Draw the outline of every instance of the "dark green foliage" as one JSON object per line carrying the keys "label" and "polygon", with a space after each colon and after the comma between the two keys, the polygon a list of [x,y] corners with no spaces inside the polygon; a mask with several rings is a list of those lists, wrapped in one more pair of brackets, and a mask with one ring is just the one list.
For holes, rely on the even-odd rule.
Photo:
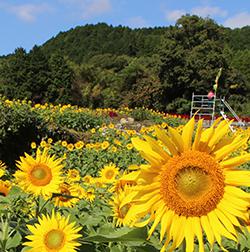
{"label": "dark green foliage", "polygon": [[72,85],[74,78],[74,74],[63,57],[63,56],[58,54],[54,54],[50,57],[49,61],[50,77],[51,81],[47,87],[47,91],[46,100],[50,102],[61,103],[63,104],[72,103]]}
{"label": "dark green foliage", "polygon": [[60,113],[60,107],[56,107],[54,112],[50,109],[33,109],[30,104],[26,102],[6,102],[4,98],[0,97],[0,159],[7,163],[9,167],[15,167],[14,160],[17,160],[20,155],[23,155],[23,152],[30,150],[30,143],[34,141],[39,141],[44,137],[53,137],[54,140],[65,140],[75,142],[78,132],[82,133],[87,130],[107,122],[106,116],[95,114],[90,111],[81,111],[77,112],[69,108],[64,108]]}
{"label": "dark green foliage", "polygon": [[46,42],[43,47],[45,52],[48,54],[52,54],[56,51],[65,55],[77,63],[85,63],[94,56],[107,53],[117,55],[122,55],[124,54],[129,56],[150,55],[154,53],[160,42],[160,38],[168,28],[140,29],[134,30],[127,27],[118,26],[118,27],[109,26],[103,22],[96,25],[86,25],[82,27],[77,27],[66,32],[61,32],[55,37]]}
{"label": "dark green foliage", "polygon": [[[32,50],[27,54],[24,49],[20,48],[16,49],[14,53],[0,62],[0,93],[8,98],[29,99],[36,103],[52,102],[55,103],[73,103],[73,97],[77,95],[73,92],[74,80],[74,73],[62,55],[54,54],[49,57],[46,56],[39,46],[34,46]],[[75,93],[79,91],[76,89]]]}
{"label": "dark green foliage", "polygon": [[250,49],[250,43],[249,39],[250,35],[250,26],[246,26],[242,28],[238,28],[231,30],[232,29],[227,29],[227,34],[229,46],[234,50],[241,50]]}
{"label": "dark green foliage", "polygon": [[197,16],[186,15],[180,18],[175,26],[135,29],[120,26],[115,27],[102,23],[94,25],[79,26],[66,32],[61,32],[40,47],[35,46],[28,54],[20,47],[12,54],[5,57],[0,57],[0,93],[10,98],[30,99],[34,102],[69,103],[93,108],[100,107],[111,107],[116,108],[120,106],[139,107],[143,106],[168,112],[183,113],[189,113],[192,93],[206,94],[213,86],[215,77],[219,69],[223,68],[222,75],[219,83],[218,96],[225,96],[230,103],[234,103],[236,111],[243,114],[249,114],[250,75],[249,70],[250,55],[249,26],[234,30],[220,26],[208,18],[204,19]]}
{"label": "dark green foliage", "polygon": [[36,126],[38,125],[38,119],[35,115],[35,113],[31,111],[29,105],[17,106],[9,106],[5,104],[0,100],[0,118],[1,116],[0,125],[0,160],[4,160],[13,170],[15,164],[13,163],[24,151],[28,151],[30,148],[29,143],[37,138],[37,130]]}
{"label": "dark green foliage", "polygon": [[1,93],[9,98],[18,98],[23,99],[27,97],[31,98],[31,90],[27,89],[27,80],[29,72],[29,63],[28,56],[26,52],[23,48],[17,48],[14,53],[14,54],[5,59],[2,60],[0,66],[0,91]]}

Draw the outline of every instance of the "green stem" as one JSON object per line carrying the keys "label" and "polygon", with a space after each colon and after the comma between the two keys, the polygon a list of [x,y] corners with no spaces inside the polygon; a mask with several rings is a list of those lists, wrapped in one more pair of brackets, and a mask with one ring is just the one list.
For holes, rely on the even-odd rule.
{"label": "green stem", "polygon": [[41,207],[39,211],[39,214],[43,212],[42,211],[47,204],[51,199],[50,197],[49,199],[47,199]]}

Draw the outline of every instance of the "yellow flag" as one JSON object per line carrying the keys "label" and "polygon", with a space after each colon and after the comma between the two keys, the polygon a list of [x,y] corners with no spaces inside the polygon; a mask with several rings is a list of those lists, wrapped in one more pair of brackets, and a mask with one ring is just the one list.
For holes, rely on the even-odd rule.
{"label": "yellow flag", "polygon": [[214,83],[213,88],[216,92],[218,87],[218,82],[222,72],[222,68],[220,68],[215,80],[215,85]]}

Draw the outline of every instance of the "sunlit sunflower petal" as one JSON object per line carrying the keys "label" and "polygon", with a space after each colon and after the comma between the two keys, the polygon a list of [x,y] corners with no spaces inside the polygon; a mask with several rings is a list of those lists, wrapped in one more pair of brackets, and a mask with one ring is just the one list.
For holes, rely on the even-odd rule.
{"label": "sunlit sunflower petal", "polygon": [[156,128],[156,130],[155,128],[156,134],[158,138],[158,139],[162,141],[164,145],[165,145],[172,155],[176,155],[178,154],[178,150],[177,148],[170,138],[164,131],[159,129],[160,128]]}
{"label": "sunlit sunflower petal", "polygon": [[221,160],[229,154],[236,150],[246,143],[248,139],[248,137],[243,139],[242,138],[240,135],[233,140],[232,144],[228,145],[227,145],[223,147],[219,150],[214,153],[215,157],[216,160],[219,161]]}
{"label": "sunlit sunflower petal", "polygon": [[208,143],[208,146],[211,148],[217,144],[229,131],[230,130],[229,125],[227,121],[222,121],[224,122],[221,122],[219,126],[215,129],[214,134],[211,138]]}
{"label": "sunlit sunflower petal", "polygon": [[220,236],[224,236],[228,238],[237,242],[237,241],[236,237],[231,234],[222,224],[219,220],[217,216],[214,211],[213,211],[209,213],[208,216],[210,224],[212,224],[212,229],[214,230],[215,234],[218,234],[217,238],[216,238],[219,243],[220,243],[221,238],[218,237]]}
{"label": "sunlit sunflower petal", "polygon": [[225,183],[226,183],[230,185],[241,186],[239,185],[246,186],[250,187],[250,171],[229,171],[225,173]]}
{"label": "sunlit sunflower petal", "polygon": [[193,150],[198,150],[201,136],[202,131],[203,119],[202,119],[198,121],[196,132],[194,140],[192,147]]}
{"label": "sunlit sunflower petal", "polygon": [[219,209],[215,209],[214,211],[217,217],[220,221],[224,225],[226,229],[236,237],[237,237],[237,234],[235,229],[233,225],[229,219],[223,214],[225,213],[222,213]]}
{"label": "sunlit sunflower petal", "polygon": [[194,235],[193,228],[191,220],[191,218],[187,218],[185,225],[183,228],[184,228],[184,231],[186,243],[186,252],[193,252],[194,248]]}
{"label": "sunlit sunflower petal", "polygon": [[189,219],[191,219],[191,221],[193,228],[195,236],[197,236],[199,244],[199,252],[204,252],[204,247],[203,238],[201,226],[200,219],[199,217],[194,217]]}
{"label": "sunlit sunflower petal", "polygon": [[241,165],[242,164],[246,163],[246,162],[250,161],[250,153],[248,154],[244,154],[246,155],[239,156],[225,160],[223,160],[220,164],[221,167],[224,168],[233,168]]}
{"label": "sunlit sunflower petal", "polygon": [[168,132],[179,152],[183,152],[184,150],[184,145],[183,140],[181,136],[177,130],[171,127],[169,127],[168,130]]}
{"label": "sunlit sunflower petal", "polygon": [[161,208],[157,210],[155,214],[156,216],[154,220],[154,222],[150,229],[149,228],[148,234],[148,238],[150,238],[150,237],[157,226],[161,220],[163,213],[164,215],[165,210],[165,206],[161,206]]}
{"label": "sunlit sunflower petal", "polygon": [[131,141],[134,146],[137,150],[142,151],[146,154],[148,154],[153,157],[157,159],[160,159],[161,161],[162,158],[159,154],[152,150],[151,146],[147,141],[141,140],[141,139],[137,137],[138,138],[132,138]]}
{"label": "sunlit sunflower petal", "polygon": [[169,156],[166,152],[166,151],[163,150],[162,147],[160,147],[158,143],[152,138],[148,136],[144,136],[144,138],[145,138],[152,148],[152,150],[159,154],[161,157],[162,159],[162,157],[166,160],[170,159],[169,158]]}
{"label": "sunlit sunflower petal", "polygon": [[214,234],[209,221],[207,216],[201,216],[201,223],[202,227],[204,230],[206,234],[208,240],[211,246],[212,245],[214,244]]}
{"label": "sunlit sunflower petal", "polygon": [[174,212],[170,210],[168,210],[162,217],[161,225],[160,236],[160,241],[162,241],[164,237],[165,233],[169,233],[170,225],[172,219],[174,215]]}
{"label": "sunlit sunflower petal", "polygon": [[184,150],[187,150],[191,148],[192,138],[193,133],[194,129],[195,123],[194,117],[193,116],[191,120],[189,120],[189,121],[184,127],[182,133],[183,142],[184,146]]}
{"label": "sunlit sunflower petal", "polygon": [[233,195],[238,198],[239,198],[248,199],[246,200],[250,199],[250,194],[248,193],[247,193],[241,189],[233,186],[226,186],[225,188],[225,192],[227,192],[229,194]]}

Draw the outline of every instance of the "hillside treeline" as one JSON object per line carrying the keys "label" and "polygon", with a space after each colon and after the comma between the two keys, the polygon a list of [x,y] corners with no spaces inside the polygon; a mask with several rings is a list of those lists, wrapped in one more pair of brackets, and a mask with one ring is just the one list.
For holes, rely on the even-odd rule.
{"label": "hillside treeline", "polygon": [[249,98],[250,94],[250,44],[249,40],[250,26],[234,30],[220,26],[211,19],[204,19],[194,15],[192,16],[187,15],[180,18],[174,26],[136,29],[121,26],[115,27],[102,23],[77,27],[66,32],[61,32],[41,46],[35,46],[31,51],[27,52],[22,48],[17,48],[14,53],[0,58],[0,93],[8,98],[30,99],[34,102],[70,103],[93,108],[100,107],[119,107],[123,105],[134,107],[143,106],[169,112],[186,113],[190,110],[190,105],[192,93],[205,94],[213,87],[215,77],[221,67],[223,68],[222,75],[219,81],[218,96],[225,96],[234,109],[243,114],[250,114]]}

